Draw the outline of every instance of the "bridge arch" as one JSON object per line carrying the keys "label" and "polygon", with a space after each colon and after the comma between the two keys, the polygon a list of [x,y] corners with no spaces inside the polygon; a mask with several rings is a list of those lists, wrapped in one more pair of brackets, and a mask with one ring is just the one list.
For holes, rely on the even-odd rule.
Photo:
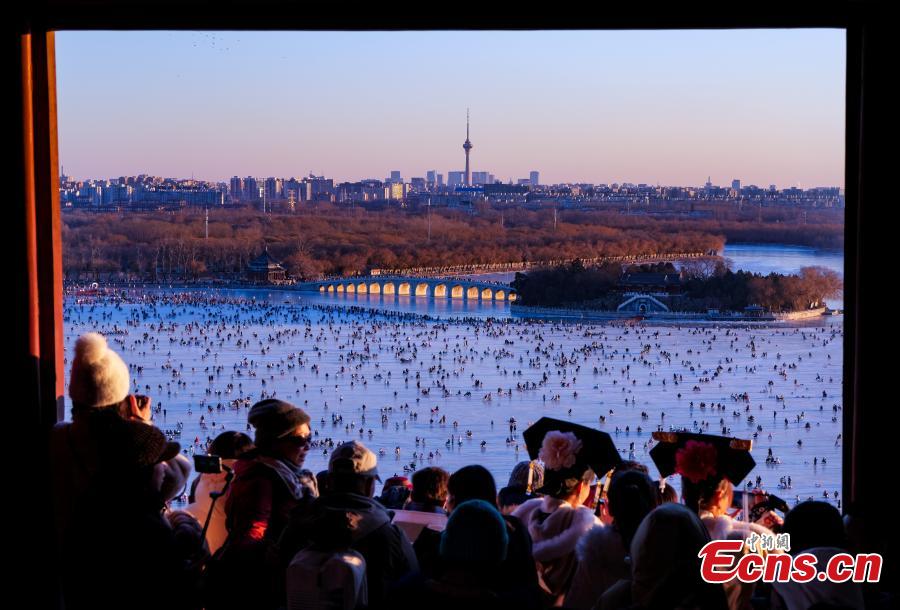
{"label": "bridge arch", "polygon": [[335,288],[333,284],[329,284],[327,288],[327,292],[332,293],[336,292],[335,291]]}
{"label": "bridge arch", "polygon": [[382,286],[382,294],[391,295],[395,294],[395,282],[385,282]]}
{"label": "bridge arch", "polygon": [[488,288],[484,288],[481,292],[481,300],[492,300],[493,297],[493,293],[492,289]]}
{"label": "bridge arch", "polygon": [[471,286],[466,289],[466,296],[467,300],[477,300],[479,295],[479,291],[477,286]]}
{"label": "bridge arch", "polygon": [[494,293],[494,299],[497,301],[504,301],[506,297],[506,292],[502,289],[497,289]]}
{"label": "bridge arch", "polygon": [[366,283],[362,282],[357,285],[357,293],[360,294],[366,294],[368,291],[368,287]]}
{"label": "bridge arch", "polygon": [[369,293],[372,294],[380,294],[381,292],[381,286],[382,285],[377,282],[371,282],[368,287],[369,289]]}
{"label": "bridge arch", "polygon": [[454,285],[451,287],[451,291],[450,298],[463,298],[464,293],[463,286],[459,285]]}
{"label": "bridge arch", "polygon": [[339,293],[344,293],[346,289],[344,283],[340,283],[336,285],[336,292]]}
{"label": "bridge arch", "polygon": [[514,291],[509,291],[508,296],[508,301],[512,302],[517,300],[517,293]]}
{"label": "bridge arch", "polygon": [[429,292],[429,284],[426,282],[418,282],[415,287],[415,296],[427,297]]}
{"label": "bridge arch", "polygon": [[324,284],[320,284],[318,288],[319,292],[324,292],[326,291],[326,287]]}
{"label": "bridge arch", "polygon": [[409,296],[410,294],[411,286],[409,282],[401,282],[398,286],[398,294],[402,296]]}
{"label": "bridge arch", "polygon": [[436,298],[447,297],[448,295],[447,285],[442,283],[435,285],[433,289],[433,296]]}
{"label": "bridge arch", "polygon": [[351,294],[356,292],[356,286],[355,284],[351,282],[346,285],[346,293]]}

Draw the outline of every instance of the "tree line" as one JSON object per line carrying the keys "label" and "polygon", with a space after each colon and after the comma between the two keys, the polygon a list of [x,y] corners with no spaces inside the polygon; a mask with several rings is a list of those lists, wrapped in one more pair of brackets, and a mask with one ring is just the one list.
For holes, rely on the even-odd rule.
{"label": "tree line", "polygon": [[[767,225],[741,221],[680,220],[630,216],[614,212],[560,211],[554,219],[552,210],[491,210],[475,212],[451,209],[369,209],[321,204],[314,209],[305,209],[295,213],[265,214],[253,209],[216,209],[209,212],[208,237],[202,209],[187,209],[175,212],[110,212],[66,211],[63,215],[64,268],[67,274],[122,272],[145,278],[237,277],[264,248],[287,268],[288,273],[299,278],[366,273],[369,269],[515,262],[679,252],[719,250],[738,228],[751,240],[762,241]],[[801,243],[803,234],[785,234],[782,227],[775,227],[775,235],[786,243]],[[819,222],[817,230],[836,239],[843,227]]]}
{"label": "tree line", "polygon": [[[823,306],[826,299],[840,295],[843,285],[840,275],[833,270],[816,266],[803,268],[795,275],[772,273],[766,275],[728,269],[722,261],[692,261],[681,268],[682,285],[680,289],[663,299],[672,311],[703,312],[711,308],[726,311],[739,311],[754,304],[775,313],[804,310]],[[518,295],[517,301],[524,305],[547,307],[560,306],[576,306],[611,311],[624,300],[621,280],[626,273],[678,273],[677,269],[670,263],[625,267],[614,262],[588,268],[578,262],[567,265],[516,274],[513,286]]]}

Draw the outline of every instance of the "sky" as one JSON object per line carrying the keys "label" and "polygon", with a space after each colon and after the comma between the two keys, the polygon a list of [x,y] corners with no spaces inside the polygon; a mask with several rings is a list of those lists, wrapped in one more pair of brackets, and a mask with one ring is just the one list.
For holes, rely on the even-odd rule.
{"label": "sky", "polygon": [[58,32],[56,38],[60,161],[67,175],[82,179],[141,174],[220,181],[235,176],[301,177],[312,173],[340,180],[382,179],[398,169],[405,179],[463,169],[467,107],[471,111],[472,171],[489,171],[505,183],[539,170],[541,182],[639,183],[694,186],[707,182],[729,186],[734,178],[746,184],[811,187],[844,185],[845,121],[845,31],[833,30],[766,30],[443,32]]}

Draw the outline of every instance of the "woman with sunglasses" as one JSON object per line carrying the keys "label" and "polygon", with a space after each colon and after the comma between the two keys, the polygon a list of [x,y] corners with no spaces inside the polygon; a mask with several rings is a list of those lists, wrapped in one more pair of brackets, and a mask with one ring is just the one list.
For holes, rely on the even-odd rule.
{"label": "woman with sunglasses", "polygon": [[302,467],[310,446],[310,417],[301,409],[287,402],[275,399],[267,399],[254,404],[248,415],[248,421],[255,429],[255,449],[241,455],[234,465],[234,478],[225,505],[228,536],[214,563],[210,580],[211,598],[208,603],[209,608],[275,608],[280,603],[278,576],[275,572],[273,550],[294,509],[319,495],[315,475]]}

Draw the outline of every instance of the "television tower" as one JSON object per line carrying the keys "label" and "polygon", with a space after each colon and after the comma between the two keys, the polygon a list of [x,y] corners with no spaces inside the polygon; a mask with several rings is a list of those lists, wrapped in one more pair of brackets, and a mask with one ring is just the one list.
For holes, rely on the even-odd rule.
{"label": "television tower", "polygon": [[469,110],[467,107],[467,136],[463,146],[465,153],[466,158],[465,169],[465,186],[471,186],[471,182],[470,165],[469,159],[470,151],[473,147],[469,139]]}

